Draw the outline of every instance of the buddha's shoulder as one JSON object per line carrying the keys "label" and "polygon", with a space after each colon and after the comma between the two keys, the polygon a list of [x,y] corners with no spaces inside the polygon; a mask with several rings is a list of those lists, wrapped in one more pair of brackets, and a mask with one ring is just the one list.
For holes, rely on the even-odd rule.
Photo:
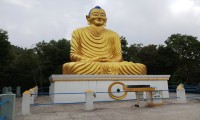
{"label": "buddha's shoulder", "polygon": [[[72,32],[75,33],[88,32],[89,32],[88,29],[88,27],[81,27],[83,28],[78,28]],[[106,29],[105,27],[105,33],[110,35],[119,36],[118,33],[109,29]]]}
{"label": "buddha's shoulder", "polygon": [[112,35],[117,35],[118,37],[118,33],[109,29],[106,29],[106,32]]}
{"label": "buddha's shoulder", "polygon": [[84,31],[87,30],[87,27],[81,27],[83,28],[78,28],[73,31],[74,32]]}

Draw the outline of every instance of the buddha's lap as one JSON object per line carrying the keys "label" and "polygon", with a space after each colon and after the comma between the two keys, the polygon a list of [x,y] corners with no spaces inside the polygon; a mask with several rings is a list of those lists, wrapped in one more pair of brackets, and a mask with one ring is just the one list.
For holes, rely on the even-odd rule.
{"label": "buddha's lap", "polygon": [[138,63],[129,62],[123,61],[125,62],[75,62],[65,63],[63,66],[63,74],[67,74],[71,73],[73,74],[78,73],[83,74],[81,73],[88,74],[146,74],[146,66],[142,64]]}

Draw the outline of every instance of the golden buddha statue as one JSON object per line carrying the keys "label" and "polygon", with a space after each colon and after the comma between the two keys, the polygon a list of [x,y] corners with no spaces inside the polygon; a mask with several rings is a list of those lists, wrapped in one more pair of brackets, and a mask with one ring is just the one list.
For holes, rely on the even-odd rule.
{"label": "golden buddha statue", "polygon": [[88,15],[86,18],[88,22],[89,26],[77,29],[78,30],[73,31],[72,36],[71,46],[70,57],[72,62],[63,64],[63,74],[86,74],[93,75],[104,74],[125,75],[139,75],[146,74],[146,66],[142,64],[124,61],[122,59],[122,54],[120,38],[118,34],[108,29],[104,28],[105,25],[107,20],[105,11],[98,6],[94,7],[96,8],[91,9]]}

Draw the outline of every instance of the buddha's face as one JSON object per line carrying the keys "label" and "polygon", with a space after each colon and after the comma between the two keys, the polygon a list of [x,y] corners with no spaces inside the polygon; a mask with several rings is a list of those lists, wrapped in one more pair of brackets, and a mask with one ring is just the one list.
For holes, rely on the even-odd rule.
{"label": "buddha's face", "polygon": [[90,22],[91,26],[92,24],[96,26],[103,26],[104,24],[105,22],[106,24],[106,20],[107,20],[105,11],[102,9],[92,9],[92,11],[91,11],[89,16],[87,16],[87,20]]}

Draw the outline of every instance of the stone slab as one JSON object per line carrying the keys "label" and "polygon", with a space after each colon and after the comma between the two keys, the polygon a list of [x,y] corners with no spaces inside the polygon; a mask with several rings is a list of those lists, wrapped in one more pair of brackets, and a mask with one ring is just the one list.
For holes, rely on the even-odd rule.
{"label": "stone slab", "polygon": [[[164,98],[168,98],[169,97],[168,86],[168,82],[170,75],[52,75],[49,79],[51,83],[50,90],[50,95],[54,103],[78,102],[85,102],[85,94],[80,94],[83,93],[89,89],[95,92],[97,97],[93,100],[96,101],[113,101],[113,99],[109,97],[108,90],[109,86],[114,82],[121,82],[125,84],[126,85],[149,85],[152,87],[156,88],[156,90],[166,90],[162,92]],[[129,92],[124,100],[131,99],[136,99],[135,92]],[[118,88],[121,91],[123,91],[122,86],[118,85],[116,85],[112,87],[112,92],[116,92]],[[121,93],[112,93],[118,96],[119,96],[123,94],[123,92],[119,92]],[[58,94],[60,93],[81,93],[79,94]],[[146,96],[146,94],[143,95]]]}
{"label": "stone slab", "polygon": [[131,80],[131,81],[134,80],[138,81],[141,80],[145,80],[158,81],[165,80],[163,81],[169,80],[170,75],[53,75],[49,77],[50,82],[61,81],[97,81],[112,80],[116,81],[121,80],[128,80],[126,81]]}

